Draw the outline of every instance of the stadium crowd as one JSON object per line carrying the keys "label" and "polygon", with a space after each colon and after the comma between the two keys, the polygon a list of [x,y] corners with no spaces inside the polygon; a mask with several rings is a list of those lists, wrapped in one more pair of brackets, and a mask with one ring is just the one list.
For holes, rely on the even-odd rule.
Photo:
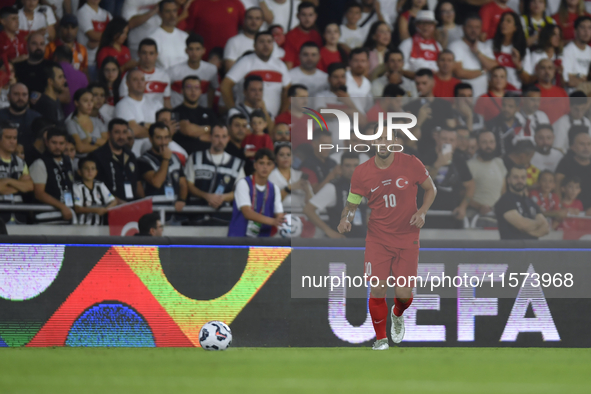
{"label": "stadium crowd", "polygon": [[[466,217],[490,218],[491,226],[502,225],[503,213],[516,208],[521,217],[533,219],[540,211],[556,229],[568,215],[591,214],[591,124],[589,117],[591,86],[591,3],[580,0],[363,0],[346,2],[341,0],[21,0],[3,0],[0,12],[0,122],[0,193],[3,204],[42,203],[55,207],[56,211],[31,213],[2,210],[0,215],[6,223],[70,223],[75,215],[79,224],[103,225],[109,207],[150,196],[155,204],[172,205],[178,213],[167,215],[167,223],[187,222],[184,206],[235,207],[229,225],[229,236],[269,236],[287,211],[305,212],[303,236],[345,237],[336,231],[354,168],[370,158],[371,152],[356,152],[357,137],[350,141],[350,151],[319,151],[320,144],[337,144],[336,135],[317,129],[311,142],[306,139],[307,116],[301,111],[304,105],[358,113],[362,133],[373,134],[381,112],[411,112],[419,121],[412,131],[419,141],[396,135],[405,152],[419,157],[427,167],[439,191],[432,210],[448,211],[451,215],[429,217],[426,227],[461,228]],[[368,211],[360,208],[348,236],[363,237]],[[510,223],[531,237],[539,235],[539,227],[515,220]]]}

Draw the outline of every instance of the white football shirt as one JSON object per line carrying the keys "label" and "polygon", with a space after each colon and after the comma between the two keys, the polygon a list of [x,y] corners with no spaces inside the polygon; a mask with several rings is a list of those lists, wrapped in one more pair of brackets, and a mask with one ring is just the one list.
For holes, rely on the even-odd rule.
{"label": "white football shirt", "polygon": [[[93,9],[88,4],[84,4],[77,12],[77,17],[79,25],[77,36],[77,41],[82,45],[87,46],[89,39],[86,33],[92,31],[103,32],[105,29],[108,22],[112,19],[112,15],[100,7],[97,12]],[[87,47],[88,55],[88,61],[89,65],[95,64],[96,55],[99,47],[92,49]]]}
{"label": "white football shirt", "polygon": [[160,27],[151,34],[149,38],[151,38],[157,43],[158,55],[156,66],[165,70],[170,67],[188,60],[188,56],[185,51],[186,47],[186,40],[189,35],[185,32],[176,28],[170,34]]}
{"label": "white football shirt", "polygon": [[[171,84],[169,76],[165,71],[156,67],[152,73],[144,72],[146,83],[144,94],[144,97],[148,100],[157,102],[162,106],[165,98],[171,97]],[[122,76],[122,81],[119,88],[119,93],[121,98],[128,96],[128,87],[126,81],[127,73]]]}
{"label": "white football shirt", "polygon": [[182,86],[182,82],[185,77],[194,75],[200,78],[201,82],[202,94],[199,100],[199,106],[208,107],[207,94],[210,86],[215,89],[219,89],[219,83],[217,69],[214,65],[205,61],[201,61],[199,66],[196,70],[189,67],[188,63],[186,62],[175,65],[167,70],[171,83],[171,103],[173,108],[183,103]]}
{"label": "white football shirt", "polygon": [[[466,70],[482,70],[483,67],[475,54],[473,54],[467,43],[462,38],[449,44],[448,49],[454,53],[455,61],[462,63],[462,68]],[[473,97],[478,97],[488,92],[488,78],[487,73],[476,78],[467,80],[462,81],[468,83],[473,87]],[[480,52],[485,56],[491,59],[495,58],[491,47],[482,42],[478,41],[477,46]]]}
{"label": "white football shirt", "polygon": [[[224,60],[230,60],[235,61],[239,58],[246,52],[250,50],[254,50],[254,39],[247,37],[244,33],[240,33],[233,37],[228,40],[224,49]],[[272,57],[278,58],[282,58],[285,56],[285,52],[283,48],[280,48],[274,41],[274,49],[272,53]]]}
{"label": "white football shirt", "polygon": [[324,90],[326,90],[329,88],[328,81],[328,74],[318,69],[315,70],[314,74],[310,75],[304,73],[300,67],[295,67],[288,72],[290,76],[292,85],[297,84],[301,84],[307,87],[310,98],[311,97]]}
{"label": "white football shirt", "polygon": [[[149,36],[161,25],[161,20],[160,15],[156,14],[143,24],[134,28],[129,31],[127,42],[133,59],[137,59],[137,54],[140,41]],[[122,9],[122,17],[129,21],[133,16],[144,14],[148,12],[154,7],[158,7],[159,0],[125,0]]]}

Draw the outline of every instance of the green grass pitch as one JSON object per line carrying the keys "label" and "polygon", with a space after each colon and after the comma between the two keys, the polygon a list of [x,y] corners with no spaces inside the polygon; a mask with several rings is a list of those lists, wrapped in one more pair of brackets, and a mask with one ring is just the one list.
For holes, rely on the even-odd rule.
{"label": "green grass pitch", "polygon": [[571,394],[591,392],[591,349],[495,348],[406,348],[377,352],[366,348],[232,348],[224,352],[210,352],[197,348],[122,349],[72,348],[18,348],[0,349],[0,394],[28,393],[75,394],[164,393],[325,393],[329,394],[346,393],[470,393],[533,393]]}

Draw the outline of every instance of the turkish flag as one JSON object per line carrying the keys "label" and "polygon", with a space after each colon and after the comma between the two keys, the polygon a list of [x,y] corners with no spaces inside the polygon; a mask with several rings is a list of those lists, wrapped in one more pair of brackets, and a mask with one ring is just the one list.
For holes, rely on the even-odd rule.
{"label": "turkish flag", "polygon": [[568,240],[591,239],[591,219],[586,217],[568,217],[562,222],[563,230],[563,239]]}
{"label": "turkish flag", "polygon": [[111,236],[132,236],[139,232],[138,225],[139,219],[144,215],[153,212],[152,203],[152,198],[145,198],[140,200],[124,204],[111,209],[109,209],[109,230]]}
{"label": "turkish flag", "polygon": [[169,84],[167,82],[155,81],[147,81],[146,84],[144,93],[164,93],[166,88]]}

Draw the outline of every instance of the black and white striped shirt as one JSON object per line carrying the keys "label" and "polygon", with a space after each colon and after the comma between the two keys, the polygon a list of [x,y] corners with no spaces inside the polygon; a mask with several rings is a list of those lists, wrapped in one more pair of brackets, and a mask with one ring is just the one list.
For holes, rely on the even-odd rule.
{"label": "black and white striped shirt", "polygon": [[[93,190],[89,189],[83,182],[77,182],[73,185],[74,201],[75,206],[85,207],[98,206],[105,206],[112,202],[115,198],[103,182],[96,180],[94,180]],[[78,223],[88,225],[101,225],[103,222],[103,218],[97,214],[78,214]]]}

